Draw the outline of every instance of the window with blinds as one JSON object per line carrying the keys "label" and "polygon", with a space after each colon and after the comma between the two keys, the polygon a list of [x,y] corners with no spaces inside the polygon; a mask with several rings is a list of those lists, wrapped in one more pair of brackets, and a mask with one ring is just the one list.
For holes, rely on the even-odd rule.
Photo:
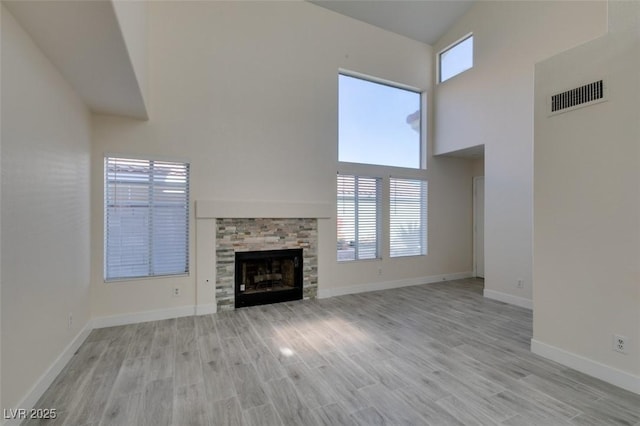
{"label": "window with blinds", "polygon": [[380,201],[381,178],[366,177],[351,175],[337,175],[337,257],[338,261],[373,259],[379,258],[380,212],[381,208]]}
{"label": "window with blinds", "polygon": [[170,275],[187,274],[189,269],[189,163],[109,157],[105,157],[105,248],[104,271],[105,281],[113,280]]}
{"label": "window with blinds", "polygon": [[390,257],[395,257],[421,255],[427,255],[427,182],[422,180],[390,178],[390,232]]}

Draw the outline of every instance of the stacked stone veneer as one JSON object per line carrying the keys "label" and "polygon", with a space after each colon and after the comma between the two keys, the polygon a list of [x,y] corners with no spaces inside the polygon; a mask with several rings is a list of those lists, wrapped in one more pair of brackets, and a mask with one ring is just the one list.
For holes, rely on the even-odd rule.
{"label": "stacked stone veneer", "polygon": [[235,253],[240,252],[303,248],[303,299],[316,298],[318,277],[317,272],[317,219],[301,219],[241,218],[235,219],[216,219],[216,301],[218,311],[235,309]]}

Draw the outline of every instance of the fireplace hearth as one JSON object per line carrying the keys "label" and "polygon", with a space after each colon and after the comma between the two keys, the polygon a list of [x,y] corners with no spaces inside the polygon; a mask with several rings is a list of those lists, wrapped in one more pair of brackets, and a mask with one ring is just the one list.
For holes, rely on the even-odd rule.
{"label": "fireplace hearth", "polygon": [[240,252],[235,252],[235,308],[297,300],[303,299],[303,249],[286,249],[284,250],[271,250]]}

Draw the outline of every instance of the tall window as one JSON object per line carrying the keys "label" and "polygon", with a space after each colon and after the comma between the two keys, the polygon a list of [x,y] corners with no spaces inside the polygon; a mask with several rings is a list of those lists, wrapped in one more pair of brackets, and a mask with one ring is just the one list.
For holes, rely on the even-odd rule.
{"label": "tall window", "polygon": [[443,82],[473,67],[473,35],[469,35],[451,46],[442,51],[439,55],[439,81]]}
{"label": "tall window", "polygon": [[419,255],[425,255],[427,251],[427,230],[426,209],[427,203],[426,160],[422,104],[422,93],[389,84],[383,84],[352,76],[339,74],[339,118],[337,208],[337,260],[343,261]]}
{"label": "tall window", "polygon": [[380,189],[381,179],[349,175],[338,175],[337,182],[338,205],[337,214],[338,243],[337,252],[338,261],[352,260],[373,259],[379,258],[380,208]]}
{"label": "tall window", "polygon": [[188,273],[189,245],[189,164],[176,162],[110,157],[105,157],[105,244],[104,275],[106,281],[111,280],[183,274]]}
{"label": "tall window", "polygon": [[418,255],[425,255],[427,251],[427,182],[420,180],[390,178],[390,257],[396,257]]}

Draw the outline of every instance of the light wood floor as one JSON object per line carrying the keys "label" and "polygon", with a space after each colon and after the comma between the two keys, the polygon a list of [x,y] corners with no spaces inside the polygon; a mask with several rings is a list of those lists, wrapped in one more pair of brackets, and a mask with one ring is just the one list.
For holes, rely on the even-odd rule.
{"label": "light wood floor", "polygon": [[39,407],[57,409],[60,417],[45,424],[84,425],[282,425],[537,425],[640,425],[640,397],[529,353],[532,320],[530,311],[482,298],[482,280],[462,280],[319,300],[246,308],[229,313],[176,319],[95,330],[38,403]]}

